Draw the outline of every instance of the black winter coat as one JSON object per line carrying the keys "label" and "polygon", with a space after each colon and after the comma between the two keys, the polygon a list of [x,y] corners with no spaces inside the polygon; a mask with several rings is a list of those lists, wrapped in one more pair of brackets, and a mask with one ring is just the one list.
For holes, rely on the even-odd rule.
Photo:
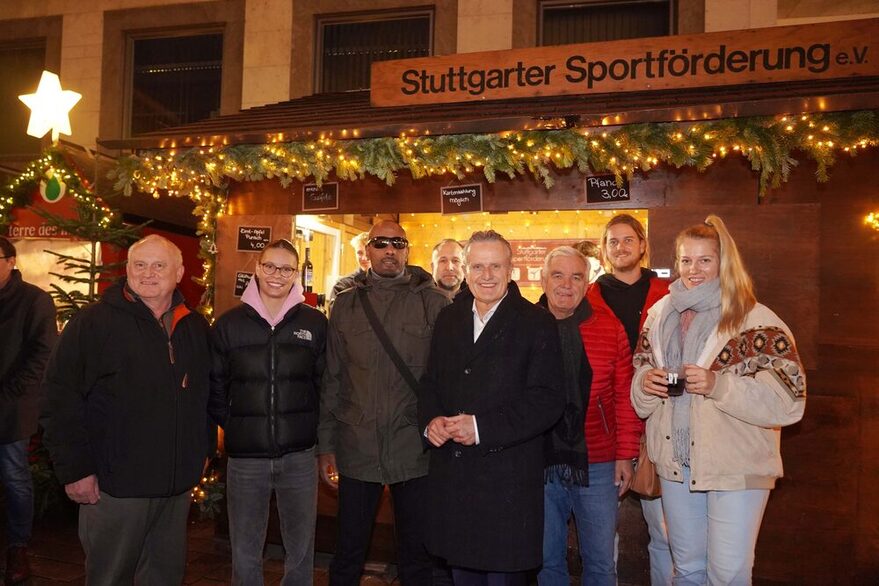
{"label": "black winter coat", "polygon": [[276,457],[313,447],[317,440],[320,383],[325,365],[327,319],[322,313],[301,302],[290,309],[280,323],[273,328],[249,305],[242,304],[224,313],[213,325],[210,415],[223,428],[226,454],[233,457]]}
{"label": "black winter coat", "polygon": [[210,369],[209,330],[204,317],[184,307],[180,293],[175,293],[174,325],[169,336],[147,306],[123,293],[122,283],[109,287],[101,300],[79,311],[64,329],[47,368],[44,383],[45,403],[40,421],[45,431],[44,440],[54,464],[54,470],[61,484],[68,484],[96,473],[100,490],[116,497],[168,497],[190,490],[200,479],[206,457],[211,454],[213,444],[207,409]]}
{"label": "black winter coat", "polygon": [[419,394],[419,429],[423,430],[434,417],[475,414],[480,443],[469,447],[450,441],[439,448],[430,448],[427,549],[455,566],[495,572],[511,572],[535,568],[542,563],[544,466],[544,433],[556,423],[565,405],[562,377],[563,368],[557,327],[553,315],[522,298],[513,282],[507,294],[477,340],[473,343],[473,296],[468,292],[458,295],[452,305],[444,309],[437,318],[427,371],[422,379]]}
{"label": "black winter coat", "polygon": [[14,268],[7,283],[0,291],[0,445],[28,438],[37,430],[37,424],[40,382],[57,336],[56,315],[54,304],[49,294],[38,287],[23,281],[19,271]]}

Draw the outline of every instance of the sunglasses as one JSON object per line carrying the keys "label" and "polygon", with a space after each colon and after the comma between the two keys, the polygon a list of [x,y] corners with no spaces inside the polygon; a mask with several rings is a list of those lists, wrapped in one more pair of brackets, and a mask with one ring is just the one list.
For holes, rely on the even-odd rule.
{"label": "sunglasses", "polygon": [[389,245],[398,250],[405,249],[409,244],[407,239],[402,237],[392,237],[378,236],[370,239],[367,243],[368,246],[371,246],[377,249],[384,249]]}

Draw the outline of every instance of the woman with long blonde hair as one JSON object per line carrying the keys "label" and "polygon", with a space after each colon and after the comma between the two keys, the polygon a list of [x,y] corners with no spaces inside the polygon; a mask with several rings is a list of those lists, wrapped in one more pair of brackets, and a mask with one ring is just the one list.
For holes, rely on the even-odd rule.
{"label": "woman with long blonde hair", "polygon": [[642,330],[634,357],[635,367],[631,396],[636,412],[647,421],[647,449],[661,479],[662,496],[674,566],[674,585],[750,585],[755,545],[769,493],[782,473],[779,427],[799,421],[805,409],[805,374],[790,330],[776,314],[756,301],[752,283],[734,241],[722,220],[711,214],[703,223],[683,230],[675,241],[676,267],[680,277],[670,285],[670,294],[652,306]]}

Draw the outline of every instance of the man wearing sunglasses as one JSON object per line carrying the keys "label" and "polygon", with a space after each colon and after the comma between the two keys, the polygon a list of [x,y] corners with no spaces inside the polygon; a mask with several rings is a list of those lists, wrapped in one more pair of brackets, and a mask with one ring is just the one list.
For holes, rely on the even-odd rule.
{"label": "man wearing sunglasses", "polygon": [[371,269],[355,278],[353,287],[338,294],[330,317],[318,444],[320,475],[325,483],[339,490],[338,530],[336,552],[330,567],[330,585],[358,585],[378,504],[385,484],[390,488],[394,504],[399,575],[404,586],[431,583],[432,562],[424,546],[424,499],[428,460],[417,424],[417,402],[415,388],[427,362],[433,325],[440,310],[450,302],[435,286],[431,275],[419,267],[407,265],[409,249],[404,230],[394,221],[381,221],[370,230],[366,250]]}

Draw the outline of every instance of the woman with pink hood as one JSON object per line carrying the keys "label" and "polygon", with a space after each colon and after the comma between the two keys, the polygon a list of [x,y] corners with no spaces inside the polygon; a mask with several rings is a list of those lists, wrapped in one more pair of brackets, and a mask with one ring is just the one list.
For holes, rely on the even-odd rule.
{"label": "woman with pink hood", "polygon": [[327,320],[322,313],[304,304],[303,289],[297,272],[299,256],[291,242],[281,239],[268,244],[261,254],[252,279],[242,295],[242,304],[222,314],[213,326],[212,346],[213,364],[209,410],[214,421],[224,429],[225,449],[228,456],[226,492],[233,566],[233,585],[263,585],[262,559],[272,491],[276,497],[285,554],[284,585],[312,584],[317,487],[316,445],[320,381],[324,370]]}

